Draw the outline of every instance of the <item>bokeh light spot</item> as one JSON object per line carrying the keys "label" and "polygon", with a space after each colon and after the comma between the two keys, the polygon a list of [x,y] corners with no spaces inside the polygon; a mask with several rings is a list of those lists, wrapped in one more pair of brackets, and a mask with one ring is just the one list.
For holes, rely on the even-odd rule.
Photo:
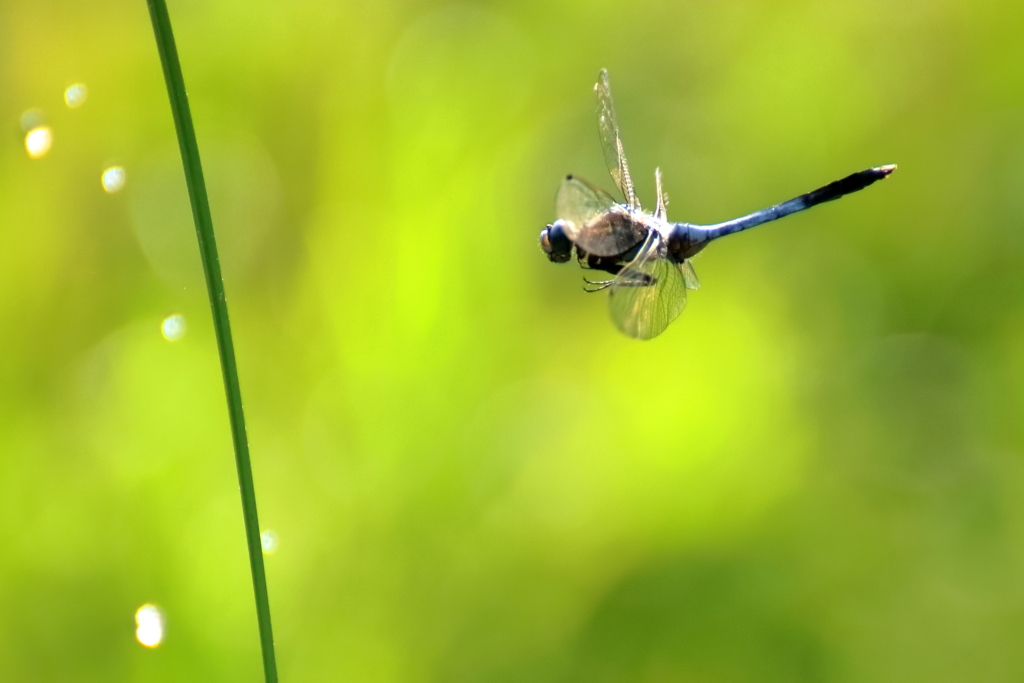
{"label": "bokeh light spot", "polygon": [[123,188],[126,180],[126,176],[124,168],[120,166],[111,166],[104,170],[101,178],[102,186],[107,193],[114,193]]}
{"label": "bokeh light spot", "polygon": [[261,535],[261,544],[263,552],[267,554],[272,554],[278,549],[278,534],[272,530],[266,530]]}
{"label": "bokeh light spot", "polygon": [[22,130],[27,132],[34,128],[35,128],[43,124],[44,118],[43,113],[38,109],[33,108],[23,112],[19,120]]}
{"label": "bokeh light spot", "polygon": [[169,341],[175,341],[179,340],[185,335],[187,328],[184,316],[180,314],[174,314],[164,319],[161,325],[161,332],[164,338]]}
{"label": "bokeh light spot", "polygon": [[87,89],[85,84],[77,83],[70,86],[65,90],[64,99],[69,108],[76,108],[84,104],[87,96]]}
{"label": "bokeh light spot", "polygon": [[136,632],[136,637],[139,643],[148,648],[154,648],[162,642],[164,634],[164,619],[162,611],[156,606],[152,604],[145,604],[136,611],[135,620],[137,625]]}
{"label": "bokeh light spot", "polygon": [[28,131],[25,138],[25,147],[29,157],[34,159],[43,157],[48,153],[52,145],[52,130],[47,126],[38,126]]}

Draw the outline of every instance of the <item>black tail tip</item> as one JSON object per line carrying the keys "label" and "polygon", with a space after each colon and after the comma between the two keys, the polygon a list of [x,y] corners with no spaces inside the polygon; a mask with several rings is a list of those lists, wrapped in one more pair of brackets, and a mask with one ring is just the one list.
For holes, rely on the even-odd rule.
{"label": "black tail tip", "polygon": [[896,170],[897,166],[896,164],[889,164],[873,168],[872,170],[880,174],[881,179],[882,178],[886,177]]}

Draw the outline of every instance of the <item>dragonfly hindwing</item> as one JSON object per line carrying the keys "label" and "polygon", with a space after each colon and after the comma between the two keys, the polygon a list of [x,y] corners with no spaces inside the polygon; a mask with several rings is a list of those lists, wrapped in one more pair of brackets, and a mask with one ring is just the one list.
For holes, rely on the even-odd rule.
{"label": "dragonfly hindwing", "polygon": [[611,316],[617,327],[628,336],[639,339],[650,339],[661,333],[682,312],[686,302],[686,282],[680,267],[662,254],[662,240],[659,234],[653,231],[648,236],[636,257],[623,267],[610,286],[609,305]]}

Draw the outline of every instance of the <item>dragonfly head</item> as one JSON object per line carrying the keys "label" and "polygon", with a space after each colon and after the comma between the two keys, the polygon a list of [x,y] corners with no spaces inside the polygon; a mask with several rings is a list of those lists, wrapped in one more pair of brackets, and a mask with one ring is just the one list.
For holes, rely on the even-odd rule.
{"label": "dragonfly head", "polygon": [[557,220],[553,223],[548,225],[541,231],[539,240],[542,249],[551,261],[557,263],[567,262],[571,259],[573,243],[566,234],[562,220]]}
{"label": "dragonfly head", "polygon": [[667,249],[672,260],[681,263],[701,251],[709,242],[709,233],[698,226],[683,223],[675,223],[669,233],[667,240]]}

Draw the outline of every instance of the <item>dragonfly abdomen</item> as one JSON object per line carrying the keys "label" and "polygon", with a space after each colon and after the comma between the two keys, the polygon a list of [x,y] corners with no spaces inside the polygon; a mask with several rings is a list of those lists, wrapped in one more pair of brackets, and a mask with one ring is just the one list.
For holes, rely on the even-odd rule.
{"label": "dragonfly abdomen", "polygon": [[677,263],[681,263],[695,255],[708,244],[713,237],[708,229],[704,227],[685,223],[675,223],[668,234],[666,247],[670,258]]}

